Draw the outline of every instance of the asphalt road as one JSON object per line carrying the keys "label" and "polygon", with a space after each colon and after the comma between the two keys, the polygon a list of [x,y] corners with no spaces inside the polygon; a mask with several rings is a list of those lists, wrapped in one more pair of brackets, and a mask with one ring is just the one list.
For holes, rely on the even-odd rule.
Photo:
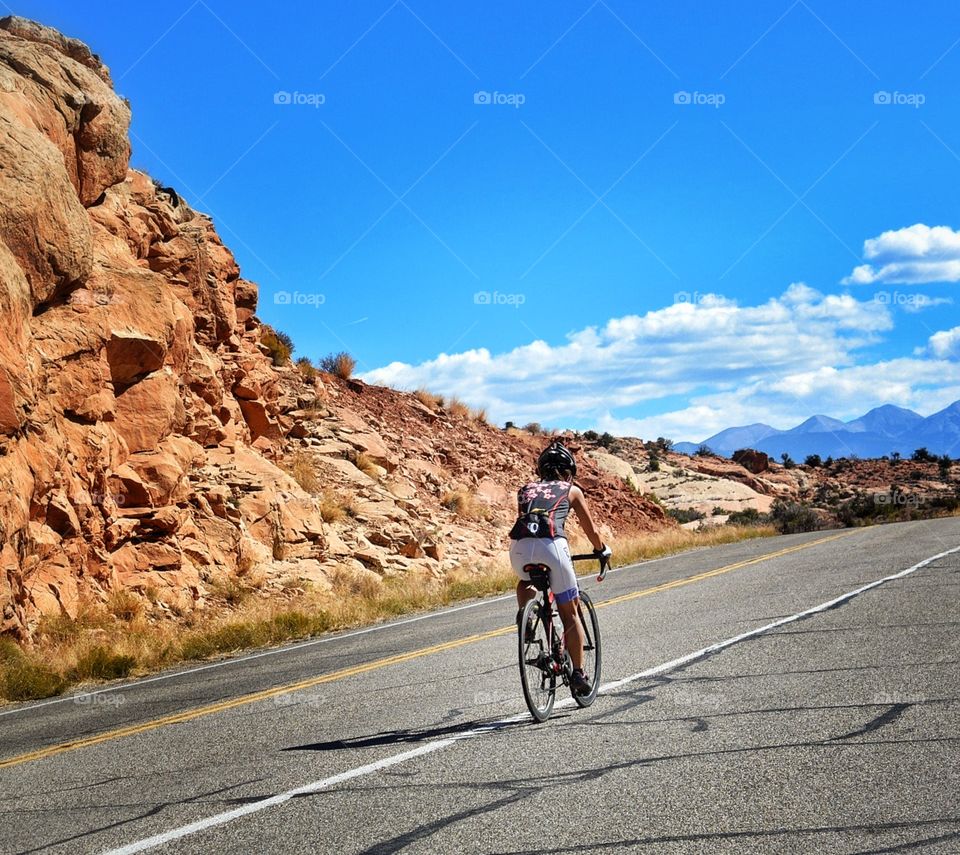
{"label": "asphalt road", "polygon": [[[27,852],[409,852],[894,853],[960,853],[960,635],[960,518],[831,533],[817,533],[736,544],[639,565],[584,584],[599,604],[604,643],[604,691],[588,711],[561,703],[548,723],[535,725],[524,711],[517,670],[512,602],[500,598],[277,650],[47,702],[0,709],[0,853]],[[849,597],[852,592],[903,571],[908,572]]]}

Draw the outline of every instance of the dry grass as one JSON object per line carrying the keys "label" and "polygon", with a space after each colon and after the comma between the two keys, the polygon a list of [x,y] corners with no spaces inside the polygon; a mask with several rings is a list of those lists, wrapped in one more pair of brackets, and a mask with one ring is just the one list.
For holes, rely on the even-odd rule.
{"label": "dry grass", "polygon": [[437,409],[442,408],[444,404],[444,400],[442,396],[432,393],[426,389],[421,387],[416,390],[413,394],[414,398],[426,406],[431,409]]}
{"label": "dry grass", "polygon": [[320,491],[322,484],[314,457],[305,451],[297,450],[284,465],[284,469],[293,477],[304,491],[315,495]]}
{"label": "dry grass", "polygon": [[346,456],[349,461],[358,469],[362,472],[375,480],[379,478],[380,473],[378,467],[366,453],[355,451],[349,451]]}
{"label": "dry grass", "polygon": [[356,517],[359,512],[355,497],[341,491],[325,492],[320,495],[319,505],[321,516],[324,522],[331,523],[340,521],[348,517]]}
{"label": "dry grass", "polygon": [[[106,608],[84,611],[76,620],[60,617],[43,620],[32,649],[21,649],[13,641],[0,639],[0,699],[19,701],[58,695],[76,683],[120,678],[153,671],[187,661],[204,659],[368,624],[418,610],[438,608],[460,600],[512,591],[516,580],[504,557],[502,561],[451,570],[442,581],[410,574],[385,580],[347,570],[332,575],[333,596],[301,591],[278,601],[249,596],[249,588],[236,578],[221,581],[217,593],[230,610],[212,619],[203,613],[187,613],[185,625],[166,620],[155,624],[121,597],[111,598],[113,614]],[[770,527],[722,527],[696,531],[678,529],[618,539],[612,544],[617,567],[686,550],[774,534]],[[590,549],[576,538],[570,545],[577,553]],[[583,565],[583,573],[594,573],[596,568]]]}
{"label": "dry grass", "polygon": [[440,505],[460,517],[471,521],[487,520],[491,518],[492,509],[481,501],[477,499],[475,495],[468,491],[460,489],[461,490],[448,491],[443,494],[440,501]]}
{"label": "dry grass", "polygon": [[471,417],[471,408],[457,397],[453,397],[446,403],[446,409],[449,414],[455,418],[466,419]]}

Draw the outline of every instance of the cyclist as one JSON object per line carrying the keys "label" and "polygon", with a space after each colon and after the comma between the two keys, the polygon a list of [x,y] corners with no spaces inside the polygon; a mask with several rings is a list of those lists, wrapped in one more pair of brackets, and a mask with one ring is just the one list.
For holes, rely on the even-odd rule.
{"label": "cyclist", "polygon": [[588,676],[582,671],[584,635],[578,614],[579,590],[564,529],[564,523],[570,510],[574,511],[597,556],[609,559],[611,551],[603,544],[589,511],[582,490],[572,482],[578,470],[573,454],[558,441],[554,441],[537,459],[538,481],[529,483],[518,490],[518,518],[510,533],[513,543],[510,549],[511,565],[519,579],[516,590],[519,607],[517,619],[518,624],[525,604],[536,595],[536,588],[530,584],[530,575],[526,568],[531,565],[544,565],[550,570],[550,583],[564,628],[565,643],[573,665],[571,688],[575,694],[589,694],[591,686]]}

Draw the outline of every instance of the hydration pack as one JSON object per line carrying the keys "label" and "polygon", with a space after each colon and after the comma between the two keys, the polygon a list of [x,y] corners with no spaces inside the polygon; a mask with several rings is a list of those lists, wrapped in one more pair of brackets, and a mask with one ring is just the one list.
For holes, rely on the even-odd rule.
{"label": "hydration pack", "polygon": [[564,523],[570,507],[569,500],[570,482],[556,481],[528,483],[518,491],[518,517],[509,535],[512,540],[519,540],[529,538],[549,538],[564,537]]}

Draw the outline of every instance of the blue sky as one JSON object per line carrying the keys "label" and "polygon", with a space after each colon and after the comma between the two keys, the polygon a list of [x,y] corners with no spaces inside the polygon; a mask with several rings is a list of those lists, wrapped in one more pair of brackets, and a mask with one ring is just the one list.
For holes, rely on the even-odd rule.
{"label": "blue sky", "polygon": [[294,336],[298,355],[317,357],[343,348],[356,355],[363,377],[409,389],[422,385],[488,408],[494,419],[698,440],[725,426],[760,421],[787,428],[816,411],[847,419],[888,401],[929,413],[960,397],[960,317],[952,296],[960,275],[957,192],[960,181],[960,6],[952,3],[768,2],[641,4],[613,1],[453,4],[422,0],[264,4],[218,0],[172,0],[164,4],[28,1],[4,6],[88,42],[112,68],[117,89],[133,103],[133,161],[212,216],[247,277],[261,285],[260,317]]}

